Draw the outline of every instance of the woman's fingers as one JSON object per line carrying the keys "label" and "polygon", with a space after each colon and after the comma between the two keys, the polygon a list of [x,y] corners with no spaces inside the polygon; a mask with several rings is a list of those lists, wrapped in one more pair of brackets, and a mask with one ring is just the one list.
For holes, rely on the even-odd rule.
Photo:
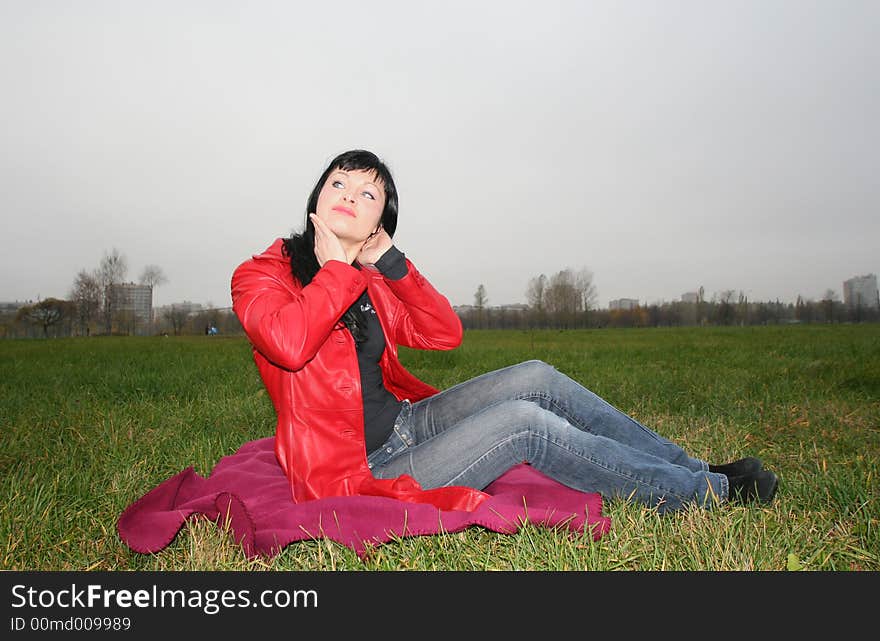
{"label": "woman's fingers", "polygon": [[309,216],[315,226],[316,234],[319,233],[323,235],[328,231],[325,222],[318,217],[315,213],[310,213]]}
{"label": "woman's fingers", "polygon": [[371,236],[362,246],[357,258],[359,263],[368,265],[373,264],[392,246],[393,242],[391,238],[383,228],[381,228]]}
{"label": "woman's fingers", "polygon": [[320,266],[322,266],[329,260],[339,260],[343,262],[348,262],[343,247],[339,240],[333,232],[326,224],[326,222],[321,219],[314,213],[310,213],[309,216],[313,223],[315,228],[315,243],[314,250]]}

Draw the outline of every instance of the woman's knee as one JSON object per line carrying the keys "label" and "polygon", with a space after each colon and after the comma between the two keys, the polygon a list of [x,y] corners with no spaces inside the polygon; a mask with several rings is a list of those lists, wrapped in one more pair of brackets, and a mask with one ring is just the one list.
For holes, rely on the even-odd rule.
{"label": "woman's knee", "polygon": [[531,359],[522,362],[518,364],[518,367],[533,369],[540,371],[546,369],[546,368],[555,369],[555,368],[544,361],[539,359]]}
{"label": "woman's knee", "polygon": [[503,438],[515,435],[522,437],[528,440],[536,438],[548,438],[554,435],[558,435],[568,425],[565,421],[557,416],[553,412],[530,400],[522,399],[516,399],[497,405],[496,409],[499,413],[492,418],[492,422],[496,425],[499,431],[498,436]]}
{"label": "woman's knee", "polygon": [[550,413],[535,403],[524,399],[511,399],[491,406],[479,415],[479,422],[481,426],[481,432],[492,434],[492,439],[501,440],[533,431],[545,432]]}
{"label": "woman's knee", "polygon": [[522,362],[515,366],[516,375],[521,377],[530,384],[534,385],[553,380],[561,374],[555,367],[541,360],[535,359]]}

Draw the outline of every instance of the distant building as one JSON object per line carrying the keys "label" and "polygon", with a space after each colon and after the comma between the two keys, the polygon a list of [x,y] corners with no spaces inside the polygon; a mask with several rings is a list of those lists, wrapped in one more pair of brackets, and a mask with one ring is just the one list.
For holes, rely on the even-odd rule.
{"label": "distant building", "polygon": [[639,304],[638,299],[621,298],[609,301],[609,310],[631,310],[637,308]]}
{"label": "distant building", "polygon": [[114,320],[119,326],[123,326],[128,331],[135,334],[149,334],[152,317],[152,287],[148,285],[142,285],[131,283],[119,283],[110,286],[111,309],[113,310]]}
{"label": "distant building", "polygon": [[869,274],[852,278],[843,282],[843,293],[845,306],[850,309],[863,308],[880,309],[880,293],[878,290],[877,278],[875,274]]}
{"label": "distant building", "polygon": [[690,303],[697,303],[699,299],[699,292],[686,292],[681,295],[681,302]]}

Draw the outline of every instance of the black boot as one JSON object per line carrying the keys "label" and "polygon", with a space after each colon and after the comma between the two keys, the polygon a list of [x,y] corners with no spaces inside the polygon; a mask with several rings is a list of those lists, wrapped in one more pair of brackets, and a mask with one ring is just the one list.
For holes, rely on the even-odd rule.
{"label": "black boot", "polygon": [[746,457],[733,462],[721,465],[709,465],[709,471],[715,473],[721,473],[730,476],[744,476],[757,474],[763,468],[763,464],[760,459],[753,457]]}
{"label": "black boot", "polygon": [[778,477],[772,472],[764,468],[755,473],[742,475],[728,475],[729,483],[729,500],[739,500],[743,502],[751,501],[756,499],[763,503],[770,503],[774,498],[778,485]]}

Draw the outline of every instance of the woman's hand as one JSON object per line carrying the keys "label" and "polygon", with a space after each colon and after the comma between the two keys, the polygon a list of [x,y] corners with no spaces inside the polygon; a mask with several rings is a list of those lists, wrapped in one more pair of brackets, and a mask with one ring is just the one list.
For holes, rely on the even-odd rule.
{"label": "woman's hand", "polygon": [[310,213],[309,216],[313,223],[315,230],[315,255],[321,268],[328,260],[338,260],[345,263],[349,263],[347,256],[339,239],[323,220],[322,220],[314,213]]}
{"label": "woman's hand", "polygon": [[362,265],[374,265],[388,249],[392,246],[393,242],[391,238],[385,230],[380,227],[377,231],[366,240],[361,249],[357,257],[357,261]]}

